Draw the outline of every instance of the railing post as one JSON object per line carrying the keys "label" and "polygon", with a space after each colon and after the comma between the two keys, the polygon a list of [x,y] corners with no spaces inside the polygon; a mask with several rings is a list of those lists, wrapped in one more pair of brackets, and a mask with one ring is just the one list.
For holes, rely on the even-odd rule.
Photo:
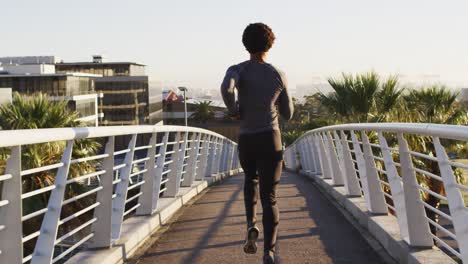
{"label": "railing post", "polygon": [[103,160],[102,169],[106,171],[100,178],[100,183],[103,189],[97,193],[96,200],[100,205],[94,210],[94,217],[98,219],[92,226],[92,230],[94,234],[90,248],[96,248],[111,247],[111,227],[112,205],[113,185],[114,169],[113,171],[114,163],[115,140],[114,136],[109,136],[106,144],[104,153],[107,155]]}
{"label": "railing post", "polygon": [[301,164],[302,169],[306,174],[309,169],[309,164],[307,161],[308,156],[307,158],[306,148],[304,144],[304,140],[302,137],[299,141],[300,150]]}
{"label": "railing post", "polygon": [[342,147],[341,148],[344,168],[343,168],[345,183],[345,187],[348,195],[353,196],[361,196],[361,192],[354,165],[348,143],[346,134],[342,131],[340,131],[341,137],[341,143]]}
{"label": "railing post", "polygon": [[232,166],[234,151],[234,145],[230,140],[229,143],[229,150],[227,159],[227,163],[226,167],[227,166],[226,170],[229,172],[232,170]]}
{"label": "railing post", "polygon": [[366,167],[366,166],[362,150],[359,142],[357,137],[355,133],[355,131],[351,130],[350,132],[353,145],[354,155],[355,153],[356,163],[358,168],[360,183],[361,181],[363,195],[366,202],[368,208],[370,208],[369,192],[369,188],[367,180]]}
{"label": "railing post", "polygon": [[66,147],[62,156],[61,161],[64,165],[57,170],[57,172],[54,183],[55,187],[51,192],[47,207],[48,209],[44,216],[40,230],[40,234],[37,240],[32,257],[31,262],[33,264],[46,264],[51,263],[53,258],[54,248],[58,230],[61,211],[69,170],[74,140],[71,140],[67,142]]}
{"label": "railing post", "polygon": [[343,151],[342,147],[343,148],[341,140],[336,130],[334,130],[333,133],[333,140],[335,143],[338,160],[342,173],[343,177],[343,181],[344,179],[345,173],[344,171],[345,169],[344,164]]}
{"label": "railing post", "polygon": [[305,169],[305,168],[303,164],[302,145],[301,147],[300,141],[299,139],[296,143],[296,147],[298,160],[298,169],[306,170]]}
{"label": "railing post", "polygon": [[211,177],[214,173],[216,161],[217,142],[218,139],[217,138],[213,136],[211,139],[210,145],[209,162],[209,169],[207,172],[207,176]]}
{"label": "railing post", "polygon": [[416,177],[407,142],[402,133],[398,133],[398,143],[402,176],[404,195],[405,199],[404,200],[405,204],[408,229],[408,238],[407,242],[412,246],[423,247],[433,247],[433,240],[431,236],[429,223],[427,219],[426,214],[421,198]]}
{"label": "railing post", "polygon": [[300,165],[300,160],[299,149],[297,143],[293,145],[293,152],[292,156],[293,154],[294,164],[294,168],[292,168],[296,171],[297,171]]}
{"label": "railing post", "polygon": [[216,169],[217,167],[217,173],[221,173],[223,168],[224,156],[226,148],[225,141],[225,139],[220,139],[219,148],[219,152],[217,160],[217,164]]}
{"label": "railing post", "polygon": [[115,191],[116,196],[113,201],[112,206],[112,220],[111,218],[112,226],[112,240],[114,241],[120,239],[121,230],[127,195],[127,192],[129,184],[129,178],[133,167],[132,163],[133,161],[137,135],[133,134],[131,139],[128,145],[129,152],[126,153],[124,160],[125,167],[121,168],[120,178],[120,182],[118,182]]}
{"label": "railing post", "polygon": [[385,169],[389,185],[390,185],[392,198],[394,203],[394,207],[396,211],[396,214],[400,230],[401,237],[408,241],[408,225],[406,213],[407,212],[404,193],[401,178],[398,174],[396,167],[387,143],[386,139],[381,131],[379,131],[378,136],[381,150],[384,161]]}
{"label": "railing post", "polygon": [[230,147],[229,148],[228,159],[227,170],[229,173],[232,169],[233,171],[234,154],[235,147],[233,143],[231,141],[229,144]]}
{"label": "railing post", "polygon": [[234,161],[233,162],[233,169],[235,170],[239,169],[239,160],[238,145],[236,145],[238,144],[234,145],[233,152],[234,152],[233,157]]}
{"label": "railing post", "polygon": [[216,138],[214,142],[214,153],[213,158],[212,169],[211,174],[218,174],[219,172],[220,153],[221,151],[221,143],[219,143],[223,140],[219,138]]}
{"label": "railing post", "polygon": [[306,173],[309,169],[309,165],[307,161],[307,156],[306,149],[303,143],[303,139],[300,139],[298,143],[299,143],[299,154],[301,166],[302,170]]}
{"label": "railing post", "polygon": [[156,179],[156,173],[155,175],[156,167],[156,148],[158,133],[153,133],[148,144],[152,147],[148,148],[146,158],[150,158],[145,163],[145,167],[143,168],[147,171],[143,175],[144,184],[141,187],[142,195],[138,198],[140,205],[136,210],[136,215],[149,215],[153,213],[153,208],[154,196],[158,196],[154,187]]}
{"label": "railing post", "polygon": [[193,183],[195,179],[196,173],[196,168],[198,157],[200,141],[200,137],[201,135],[202,134],[198,133],[197,134],[193,134],[191,138],[189,157],[187,163],[186,169],[186,173],[183,180],[181,184],[184,187],[190,187]]}
{"label": "railing post", "polygon": [[370,143],[365,131],[361,131],[363,146],[364,153],[363,156],[365,161],[366,173],[366,177],[367,185],[369,189],[369,212],[376,214],[388,214],[387,206],[384,199],[384,195],[380,184],[374,159],[373,154]]}
{"label": "railing post", "polygon": [[3,229],[0,233],[0,248],[1,252],[0,257],[0,263],[22,263],[23,256],[22,229],[22,201],[21,197],[22,191],[21,166],[21,146],[15,146],[10,149],[11,151],[10,156],[6,164],[5,175],[11,175],[11,178],[3,181],[1,196],[1,200],[8,201],[8,203],[0,208],[0,224],[3,225]]}
{"label": "railing post", "polygon": [[315,164],[317,167],[317,175],[321,175],[323,174],[322,167],[320,161],[320,147],[318,141],[317,135],[312,135],[312,141],[314,145],[314,152],[315,160]]}
{"label": "railing post", "polygon": [[325,145],[324,140],[321,134],[317,132],[316,136],[319,147],[320,153],[320,159],[323,177],[325,179],[331,179],[332,170],[331,169],[330,161],[327,154]]}
{"label": "railing post", "polygon": [[167,176],[168,182],[164,185],[166,185],[166,191],[164,192],[164,196],[166,196],[167,190],[169,185],[169,181],[174,181],[172,180],[176,178],[177,172],[177,168],[178,164],[180,143],[181,136],[181,132],[175,132],[174,144],[172,144],[172,151],[168,151],[173,153],[167,155],[170,155],[171,163],[170,163],[168,168],[169,172],[168,171]]}
{"label": "railing post", "polygon": [[443,183],[448,201],[448,205],[454,228],[461,255],[461,258],[464,263],[468,261],[468,211],[464,204],[464,201],[459,188],[452,168],[449,162],[449,159],[445,150],[438,137],[433,137],[433,141],[436,153],[438,163]]}
{"label": "railing post", "polygon": [[196,178],[195,179],[200,181],[204,179],[205,175],[205,172],[208,166],[209,143],[209,141],[210,135],[204,135],[202,142],[201,151],[201,156],[199,161],[197,164],[196,174]]}
{"label": "railing post", "polygon": [[317,175],[319,174],[319,167],[320,167],[317,163],[317,154],[315,150],[316,146],[315,145],[315,140],[313,135],[311,135],[307,137],[307,140],[310,151],[310,156],[312,167],[312,174]]}
{"label": "railing post", "polygon": [[161,189],[162,175],[165,166],[164,166],[169,138],[169,132],[165,132],[161,144],[158,155],[159,155],[157,160],[155,174],[156,179],[153,186],[154,192],[155,195],[151,198],[153,199],[152,206],[152,215],[157,209],[158,203]]}
{"label": "railing post", "polygon": [[303,165],[301,165],[302,160],[301,153],[301,147],[299,142],[295,142],[293,146],[293,154],[291,155],[294,155],[294,168],[292,168],[296,171],[300,169],[299,168]]}
{"label": "railing post", "polygon": [[332,177],[333,185],[344,185],[344,181],[343,178],[340,164],[338,158],[337,153],[335,149],[333,141],[329,132],[325,132],[326,138],[327,140],[328,150],[331,166],[333,172],[331,176]]}
{"label": "railing post", "polygon": [[292,168],[291,163],[290,155],[291,151],[292,150],[288,149],[286,151],[285,149],[283,156],[284,154],[284,161],[286,168]]}
{"label": "railing post", "polygon": [[215,140],[216,140],[214,136],[209,136],[208,148],[209,152],[207,159],[207,166],[205,170],[205,177],[211,177],[213,170],[215,159],[214,160],[215,152]]}
{"label": "railing post", "polygon": [[305,146],[307,147],[308,157],[309,167],[310,173],[315,175],[316,174],[316,170],[315,159],[313,151],[313,145],[311,141],[311,136],[306,136],[305,138],[306,142]]}
{"label": "railing post", "polygon": [[226,154],[229,146],[225,139],[223,139],[222,142],[222,147],[220,155],[219,172],[224,173],[225,171],[226,160],[227,156]]}
{"label": "railing post", "polygon": [[[174,197],[178,194],[181,183],[181,178],[183,169],[183,165],[185,158],[186,147],[188,139],[189,132],[184,132],[182,147],[180,149],[180,144],[174,145],[174,151],[173,161],[171,165],[171,171],[168,175],[170,178],[166,185],[168,189],[164,192],[164,196],[170,197]],[[180,136],[177,136],[176,139],[179,144],[180,141]]]}

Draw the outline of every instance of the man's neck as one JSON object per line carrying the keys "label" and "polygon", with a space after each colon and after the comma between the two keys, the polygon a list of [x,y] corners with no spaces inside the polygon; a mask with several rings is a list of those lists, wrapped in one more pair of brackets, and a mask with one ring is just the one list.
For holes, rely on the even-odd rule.
{"label": "man's neck", "polygon": [[266,52],[260,52],[256,53],[250,54],[250,60],[256,61],[260,63],[266,63]]}

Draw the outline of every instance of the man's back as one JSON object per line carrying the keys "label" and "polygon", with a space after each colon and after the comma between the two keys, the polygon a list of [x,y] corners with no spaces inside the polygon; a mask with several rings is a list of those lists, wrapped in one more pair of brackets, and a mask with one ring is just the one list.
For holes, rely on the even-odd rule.
{"label": "man's back", "polygon": [[[240,115],[241,123],[240,134],[246,134],[255,133],[273,130],[279,130],[278,117],[278,111],[285,119],[290,119],[292,114],[292,103],[287,91],[287,83],[283,74],[270,64],[251,60],[230,67],[227,72],[221,88],[223,97],[229,110],[234,113],[238,111]],[[234,94],[234,86],[238,91],[238,109],[235,103]]]}

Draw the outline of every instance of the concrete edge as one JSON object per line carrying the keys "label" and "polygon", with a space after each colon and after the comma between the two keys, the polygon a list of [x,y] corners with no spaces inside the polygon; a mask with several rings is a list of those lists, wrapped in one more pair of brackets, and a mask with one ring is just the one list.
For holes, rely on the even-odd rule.
{"label": "concrete edge", "polygon": [[457,262],[438,248],[421,249],[410,247],[400,236],[398,223],[395,217],[388,215],[374,215],[369,212],[365,201],[363,197],[348,197],[343,186],[333,186],[331,179],[323,179],[319,175],[308,173],[301,171],[300,174],[307,177],[312,180],[322,193],[329,198],[332,203],[339,209],[351,224],[356,227],[374,250],[381,256],[385,262],[390,263],[414,264],[421,263],[440,263],[449,264]]}
{"label": "concrete edge", "polygon": [[122,233],[121,237],[111,248],[101,249],[92,249],[80,251],[69,259],[66,263],[112,264],[122,263],[133,255],[141,245],[165,224],[183,206],[207,188],[212,185],[219,182],[228,177],[241,173],[243,169],[237,169],[224,173],[214,174],[210,177],[205,178],[203,181],[196,181],[191,187],[181,188],[181,194],[176,197],[170,198],[162,198],[159,204],[160,208],[153,215],[143,216],[134,216],[125,220],[122,226]]}

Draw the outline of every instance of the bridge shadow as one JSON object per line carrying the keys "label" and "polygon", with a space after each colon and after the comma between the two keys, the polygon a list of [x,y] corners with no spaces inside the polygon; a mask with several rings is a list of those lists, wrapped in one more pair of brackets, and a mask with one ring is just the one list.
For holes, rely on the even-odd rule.
{"label": "bridge shadow", "polygon": [[[284,171],[279,188],[278,202],[280,209],[280,227],[277,249],[279,254],[278,263],[383,263],[377,255],[354,228],[345,219],[337,209],[320,193],[309,179]],[[173,225],[140,259],[140,263],[260,263],[263,243],[259,239],[259,252],[255,255],[245,255],[242,251],[245,232],[245,220],[242,191],[243,183],[243,176],[235,176],[212,188],[199,200],[185,210],[180,218]],[[261,230],[261,208],[259,204],[259,226]]]}

